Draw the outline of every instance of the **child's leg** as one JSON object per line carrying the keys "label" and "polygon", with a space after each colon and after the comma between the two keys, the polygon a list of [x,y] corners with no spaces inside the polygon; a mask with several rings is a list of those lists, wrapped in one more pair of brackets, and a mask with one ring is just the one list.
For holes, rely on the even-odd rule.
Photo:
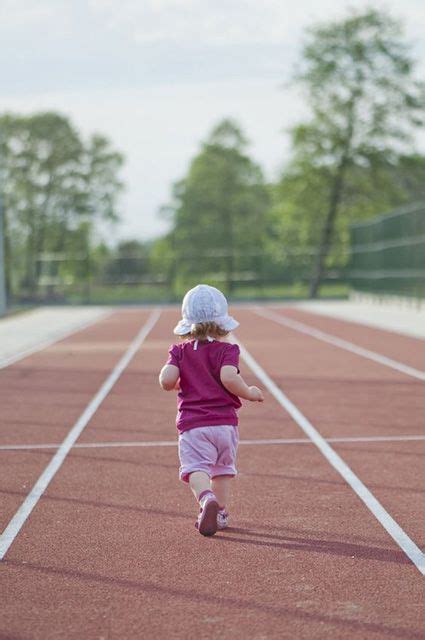
{"label": "child's leg", "polygon": [[196,526],[201,534],[206,536],[210,536],[216,533],[218,526],[217,522],[219,507],[217,499],[211,489],[210,482],[210,478],[208,474],[202,471],[195,471],[190,474],[189,479],[189,484],[200,506],[200,512],[197,521]]}
{"label": "child's leg", "polygon": [[208,492],[211,491],[211,487],[210,478],[208,474],[202,471],[194,471],[189,476],[189,484],[191,489],[194,494],[197,501],[199,501],[199,497],[206,491]]}
{"label": "child's leg", "polygon": [[232,475],[219,475],[212,478],[211,483],[211,489],[217,498],[219,505],[220,509],[225,509],[228,503],[230,492],[231,481],[234,476]]}

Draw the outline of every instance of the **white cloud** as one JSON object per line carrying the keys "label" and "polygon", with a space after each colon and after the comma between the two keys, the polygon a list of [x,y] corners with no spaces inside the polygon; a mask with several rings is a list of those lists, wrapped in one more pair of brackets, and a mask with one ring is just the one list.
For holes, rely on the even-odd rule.
{"label": "white cloud", "polygon": [[0,33],[3,41],[16,39],[20,46],[23,38],[27,39],[25,43],[30,47],[41,35],[45,36],[41,42],[52,34],[57,34],[69,30],[73,22],[74,14],[74,9],[71,3],[64,0],[40,0],[36,3],[32,0],[2,0],[0,4]]}
{"label": "white cloud", "polygon": [[55,3],[50,0],[46,0],[35,3],[30,0],[16,2],[16,0],[2,0],[0,7],[0,24],[2,29],[15,29],[25,27],[32,27],[41,24],[45,21],[53,18],[58,15],[58,8],[61,9],[61,2]]}
{"label": "white cloud", "polygon": [[[343,0],[336,4],[334,0],[303,0],[297,3],[290,0],[218,0],[213,3],[207,0],[120,0],[92,0],[89,4],[92,10],[112,28],[124,33],[135,41],[141,43],[178,43],[186,46],[199,43],[215,46],[248,44],[253,46],[259,43],[276,44],[292,43],[299,35],[300,30],[307,24],[317,21],[342,16],[350,6],[359,9],[370,6],[369,0]],[[425,18],[425,6],[422,0],[413,0],[403,3],[399,0],[374,0],[372,5],[392,12],[396,16],[405,16],[410,28],[418,35]]]}
{"label": "white cloud", "polygon": [[294,31],[293,15],[296,10],[283,2],[248,0],[236,2],[217,2],[182,0],[157,0],[142,3],[131,0],[123,0],[120,4],[110,1],[105,3],[98,0],[92,0],[91,7],[101,17],[107,21],[108,26],[125,33],[139,43],[172,43],[187,46],[199,44],[215,46],[232,45],[254,45],[259,43],[280,44],[286,39],[292,39]]}

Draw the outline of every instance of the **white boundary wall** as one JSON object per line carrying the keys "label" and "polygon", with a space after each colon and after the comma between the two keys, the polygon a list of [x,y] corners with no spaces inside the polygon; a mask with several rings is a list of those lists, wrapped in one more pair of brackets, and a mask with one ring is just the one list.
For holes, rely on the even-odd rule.
{"label": "white boundary wall", "polygon": [[349,321],[376,328],[424,339],[425,335],[425,304],[421,307],[414,304],[401,303],[395,300],[379,303],[375,297],[367,297],[362,295],[360,299],[355,296],[347,301],[308,301],[297,303],[294,306],[307,311],[334,318]]}
{"label": "white boundary wall", "polygon": [[21,354],[30,352],[62,338],[71,332],[75,331],[110,314],[110,308],[104,307],[54,307],[50,308],[39,308],[12,316],[8,316],[0,319],[0,368],[2,361],[5,365],[9,359],[13,359]]}

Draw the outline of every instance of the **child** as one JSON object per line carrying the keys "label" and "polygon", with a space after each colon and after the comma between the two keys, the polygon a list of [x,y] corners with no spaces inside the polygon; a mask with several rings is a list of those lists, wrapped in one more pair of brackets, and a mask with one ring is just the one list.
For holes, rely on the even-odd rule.
{"label": "child", "polygon": [[261,390],[255,386],[248,387],[239,373],[239,346],[222,340],[240,324],[229,315],[226,298],[217,288],[202,284],[187,292],[182,302],[182,319],[174,329],[174,333],[184,338],[184,343],[170,347],[168,361],[160,372],[159,383],[164,390],[179,390],[178,410],[176,422],[179,435],[180,480],[189,484],[200,506],[200,511],[196,525],[202,535],[209,536],[228,526],[227,505],[230,481],[237,473],[235,465],[239,437],[237,411],[241,405],[240,398],[260,402],[264,400]]}

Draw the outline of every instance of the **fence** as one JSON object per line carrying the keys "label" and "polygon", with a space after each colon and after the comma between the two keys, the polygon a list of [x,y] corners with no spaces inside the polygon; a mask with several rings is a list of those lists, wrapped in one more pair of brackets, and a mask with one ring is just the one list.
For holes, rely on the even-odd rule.
{"label": "fence", "polygon": [[388,215],[380,216],[359,224],[352,225],[350,229],[351,255],[348,273],[348,278],[353,289],[361,292],[398,295],[421,298],[425,298],[425,202],[400,209]]}
{"label": "fence", "polygon": [[[92,303],[105,303],[170,302],[179,300],[187,289],[201,281],[217,286],[233,299],[299,297],[307,295],[308,287],[315,251],[283,248],[275,258],[262,251],[239,251],[211,250],[201,253],[195,250],[179,254],[168,253],[155,260],[149,255],[142,256],[127,254],[118,256],[113,254],[98,255],[94,253],[44,253],[37,256],[33,279],[26,278],[21,264],[16,266],[13,272],[13,302]],[[325,275],[325,295],[343,295],[348,292],[342,283],[340,269],[331,269]]]}
{"label": "fence", "polygon": [[[119,250],[95,247],[89,252],[87,243],[78,251],[39,253],[31,263],[23,258],[23,251],[9,251],[9,261],[6,280],[11,304],[47,302],[72,303],[107,303],[170,302],[180,299],[186,289],[201,281],[208,282],[224,290],[232,299],[269,298],[289,298],[306,296],[316,250],[284,246],[266,252],[260,248],[247,250],[237,249],[232,252],[214,249],[202,252],[193,247],[188,251],[178,247],[159,256],[145,247],[141,254],[119,254]],[[343,246],[334,256],[325,274],[321,294],[325,296],[345,296],[348,292],[348,283],[355,291],[380,294],[391,294],[425,299],[425,202],[351,226],[350,230],[351,248],[349,262]],[[0,271],[0,314],[1,310],[1,275]]]}

